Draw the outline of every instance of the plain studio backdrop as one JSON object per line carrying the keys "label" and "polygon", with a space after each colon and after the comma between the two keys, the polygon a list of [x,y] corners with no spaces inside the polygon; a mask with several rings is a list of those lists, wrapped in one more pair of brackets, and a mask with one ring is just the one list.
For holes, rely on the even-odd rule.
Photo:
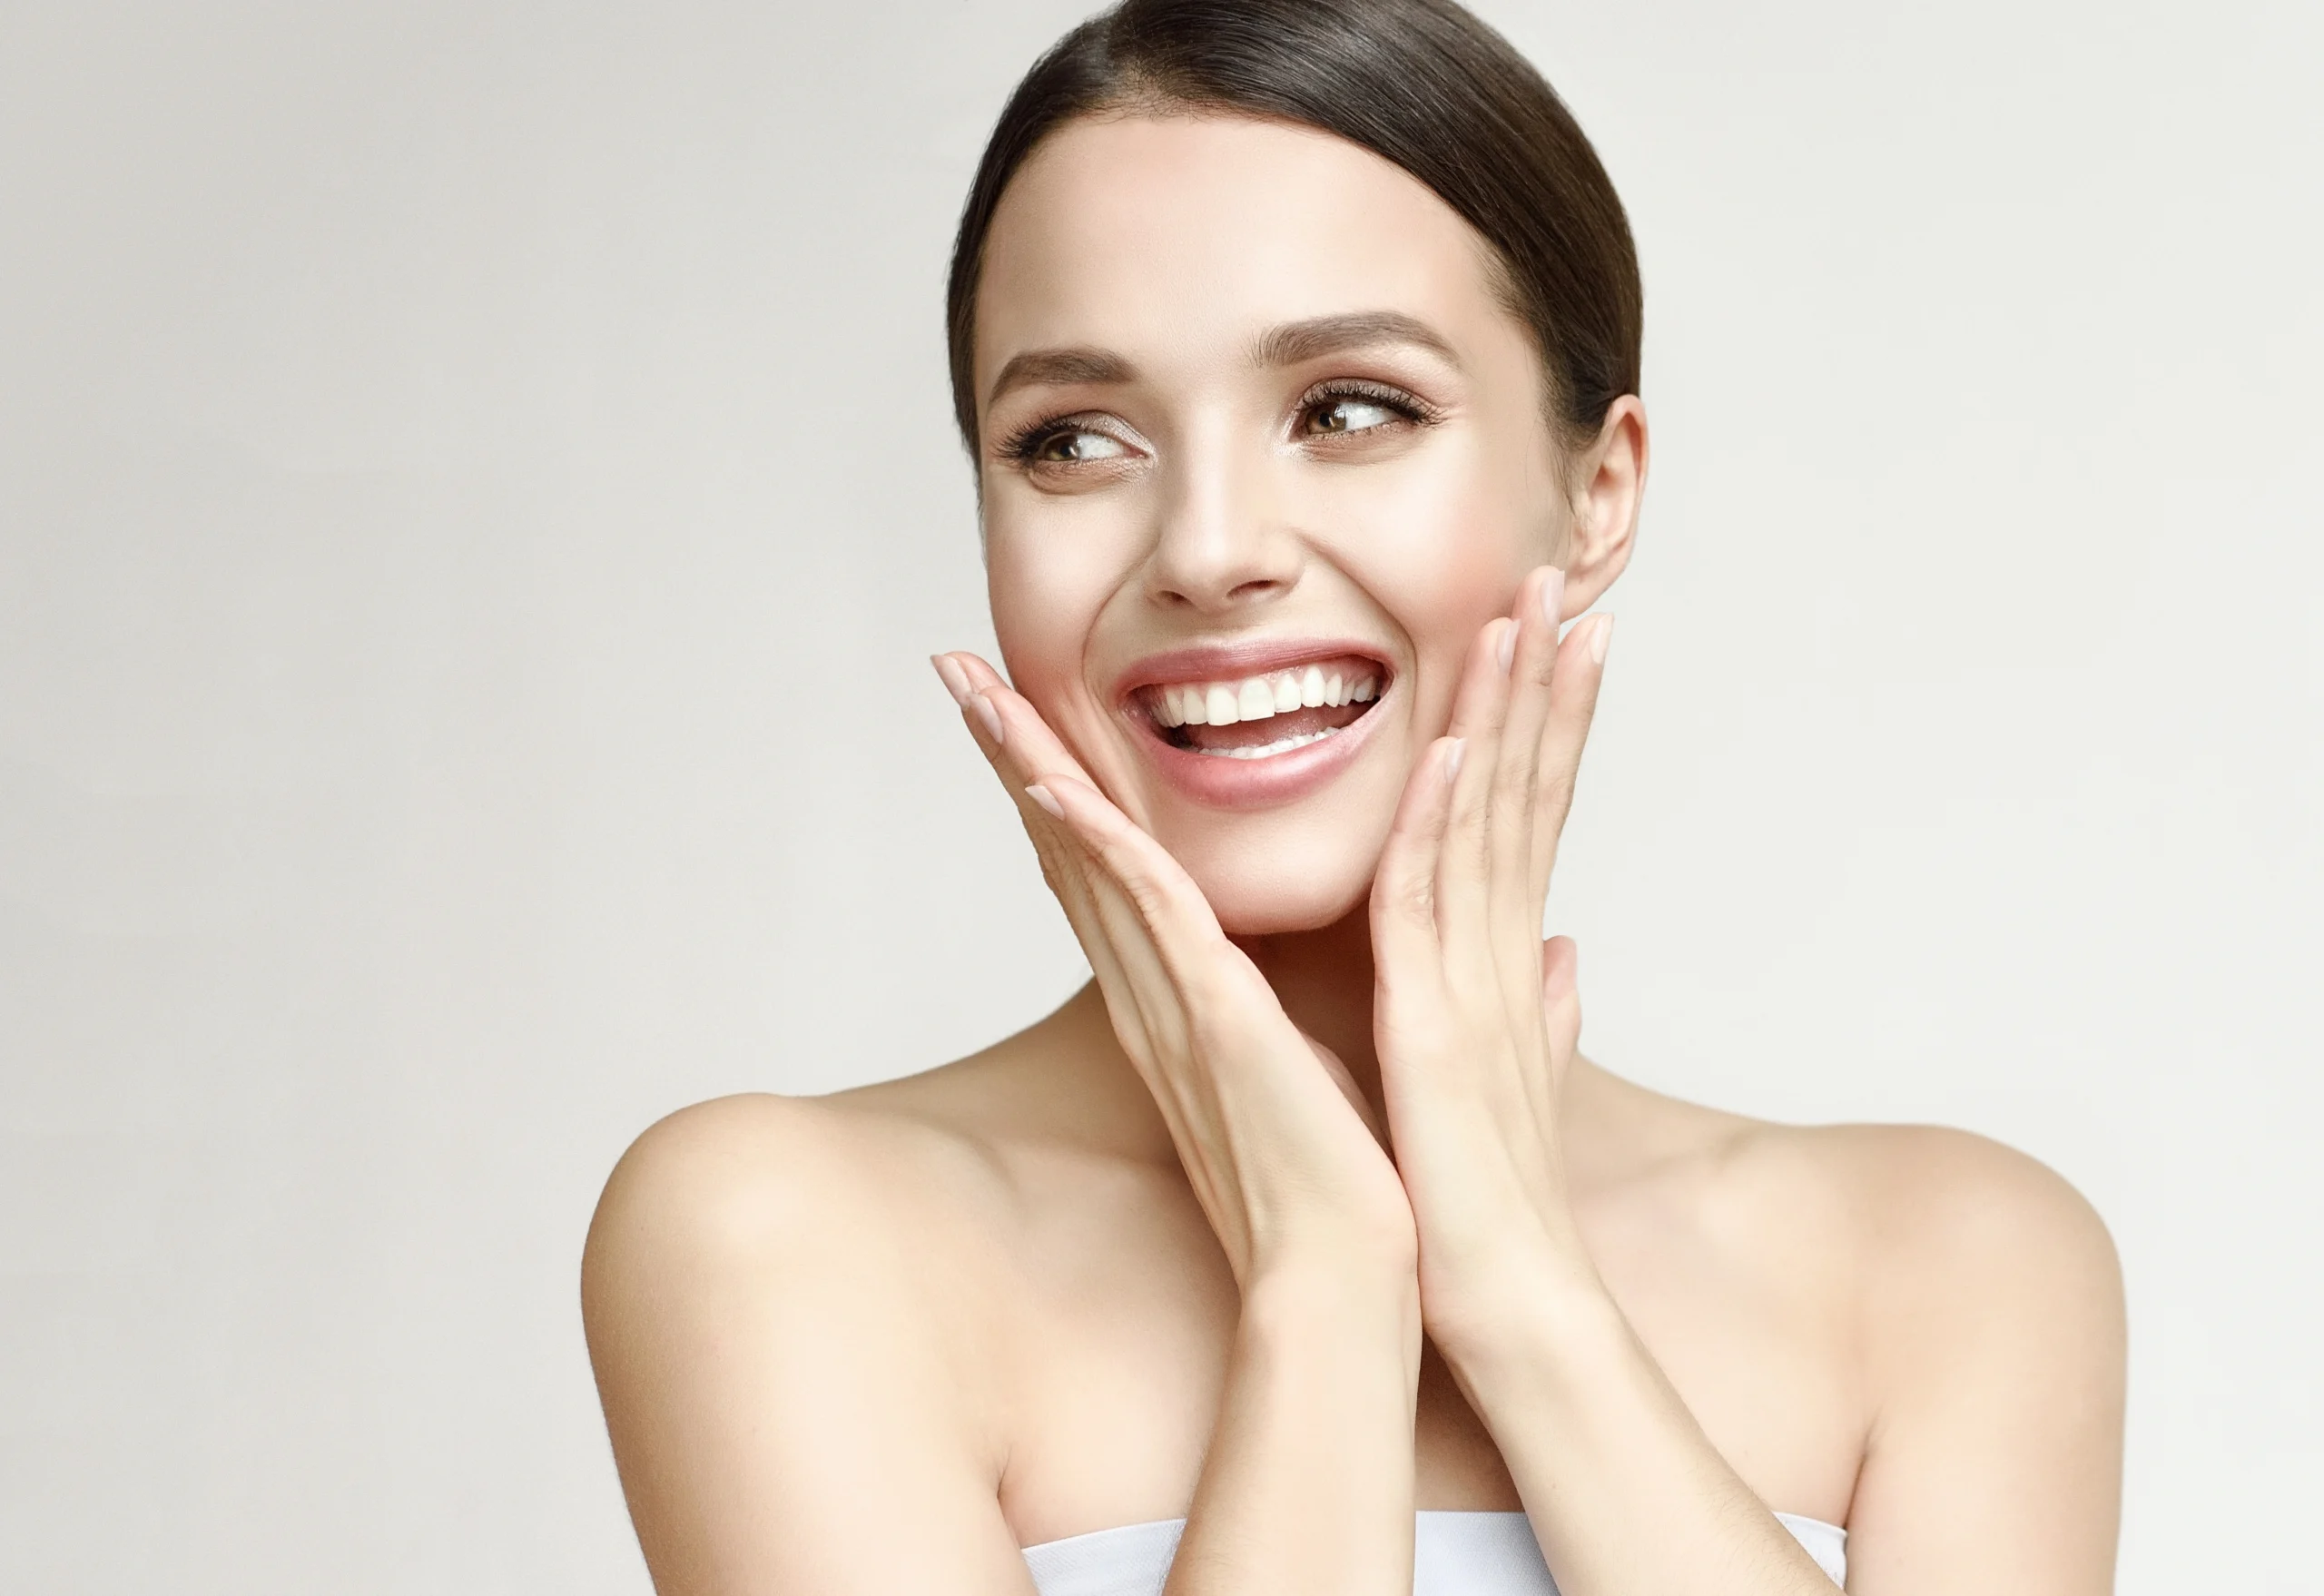
{"label": "plain studio backdrop", "polygon": [[[1082,978],[1076,948],[924,656],[990,642],[970,481],[948,415],[939,300],[949,236],[981,139],[1018,73],[1081,11],[1069,4],[387,5],[9,5],[0,22],[0,1588],[25,1593],[644,1592],[579,1334],[576,1261],[598,1186],[628,1140],[665,1111],[733,1090],[819,1091],[929,1067],[1029,1022]],[[1655,476],[1551,922],[1579,937],[1592,1055],[1656,1087],[1777,1118],[1945,1121],[2014,1142],[2076,1181],[2111,1222],[2128,1271],[2133,1344],[2122,1591],[2309,1590],[2324,1466],[2315,975],[2324,894],[2324,564],[2317,458],[2324,331],[2313,11],[2287,5],[1500,4],[1483,6],[1568,96],[1630,204],[1644,263]]]}

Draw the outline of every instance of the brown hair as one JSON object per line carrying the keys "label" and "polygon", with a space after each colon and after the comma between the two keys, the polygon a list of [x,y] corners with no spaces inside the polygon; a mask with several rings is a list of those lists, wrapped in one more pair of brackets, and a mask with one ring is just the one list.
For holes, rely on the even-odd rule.
{"label": "brown hair", "polygon": [[1328,132],[1379,154],[1425,183],[1482,236],[1498,258],[1506,301],[1531,330],[1543,359],[1552,417],[1570,442],[1593,438],[1612,401],[1639,389],[1643,297],[1625,211],[1592,147],[1552,88],[1502,36],[1451,0],[1125,0],[1068,33],[1033,64],[1009,101],[987,145],[966,202],[951,260],[947,300],[950,371],[957,419],[972,456],[977,438],[973,366],[974,307],[986,236],[1008,182],[1045,136],[1072,118],[1146,105],[1280,119]]}

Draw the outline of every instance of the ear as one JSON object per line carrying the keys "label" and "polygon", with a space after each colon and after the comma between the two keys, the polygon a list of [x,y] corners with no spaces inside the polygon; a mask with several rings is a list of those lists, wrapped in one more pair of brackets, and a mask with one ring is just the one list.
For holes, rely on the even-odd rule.
{"label": "ear", "polygon": [[1648,424],[1640,399],[1627,394],[1611,404],[1594,443],[1574,462],[1575,484],[1572,523],[1566,551],[1563,611],[1568,618],[1581,614],[1599,599],[1626,566],[1632,550],[1649,458]]}

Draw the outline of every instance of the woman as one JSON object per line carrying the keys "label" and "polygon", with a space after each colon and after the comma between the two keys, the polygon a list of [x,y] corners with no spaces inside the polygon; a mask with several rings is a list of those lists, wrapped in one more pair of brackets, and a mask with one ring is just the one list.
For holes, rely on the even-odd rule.
{"label": "woman", "polygon": [[936,665],[1020,814],[1096,977],[1058,1012],[970,1059],[822,1100],[741,1097],[688,1108],[642,1137],[609,1182],[584,1266],[590,1342],[625,1491],[658,1588],[681,1592],[1278,1592],[1635,1593],[2101,1591],[2110,1585],[2119,1472],[2123,1343],[2118,1276],[2103,1227],[2069,1187],[2029,1160],[1968,1135],[1909,1128],[1779,1128],[1660,1098],[1580,1058],[1575,950],[1540,937],[1543,899],[1610,636],[1594,606],[1627,564],[1647,465],[1636,268],[1620,201],[1563,106],[1506,44],[1445,0],[1135,0],[1069,34],[1019,85],[975,180],[952,266],[950,327],[958,418],[977,465],[994,617],[1009,675],[963,653]]}

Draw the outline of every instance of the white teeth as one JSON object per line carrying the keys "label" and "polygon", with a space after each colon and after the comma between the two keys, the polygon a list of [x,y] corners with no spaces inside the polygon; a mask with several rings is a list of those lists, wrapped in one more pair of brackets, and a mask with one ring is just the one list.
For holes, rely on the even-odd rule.
{"label": "white teeth", "polygon": [[1196,752],[1213,756],[1248,760],[1271,756],[1317,742],[1337,734],[1338,728],[1327,728],[1316,732],[1293,734],[1268,744],[1239,747],[1213,749],[1197,749]]}
{"label": "white teeth", "polygon": [[1380,690],[1378,677],[1367,675],[1351,679],[1343,673],[1314,665],[1235,682],[1191,683],[1160,685],[1151,691],[1150,708],[1156,722],[1167,729],[1186,725],[1226,725],[1269,717],[1305,707],[1336,706],[1372,701]]}

